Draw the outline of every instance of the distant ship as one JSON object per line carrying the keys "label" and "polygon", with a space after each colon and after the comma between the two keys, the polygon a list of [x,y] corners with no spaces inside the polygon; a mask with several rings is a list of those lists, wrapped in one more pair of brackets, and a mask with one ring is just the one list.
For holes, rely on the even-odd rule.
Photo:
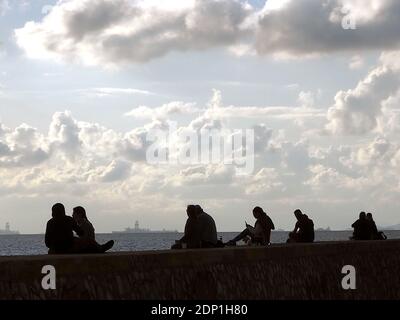
{"label": "distant ship", "polygon": [[129,227],[122,231],[115,231],[111,232],[114,234],[118,234],[137,233],[178,233],[178,231],[176,230],[172,231],[163,229],[164,230],[158,230],[156,231],[148,229],[143,229],[139,227],[139,221],[136,221],[134,227],[135,228],[129,228]]}
{"label": "distant ship", "polygon": [[316,231],[326,231],[330,232],[331,231],[330,227],[325,228],[327,229],[321,228],[316,229]]}
{"label": "distant ship", "polygon": [[5,229],[0,229],[0,235],[15,235],[19,234],[19,231],[14,231],[10,229],[10,224],[7,222],[5,226]]}

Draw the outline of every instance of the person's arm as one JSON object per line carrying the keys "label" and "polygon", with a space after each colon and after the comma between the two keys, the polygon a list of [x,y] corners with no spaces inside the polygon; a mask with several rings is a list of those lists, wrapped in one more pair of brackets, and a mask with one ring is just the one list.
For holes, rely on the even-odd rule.
{"label": "person's arm", "polygon": [[50,221],[49,221],[46,226],[45,239],[45,243],[48,249],[49,247],[49,250],[52,246],[53,233],[51,227]]}
{"label": "person's arm", "polygon": [[295,227],[293,231],[293,233],[297,233],[297,232],[299,229],[299,222],[296,222]]}
{"label": "person's arm", "polygon": [[275,230],[275,227],[273,222],[271,218],[269,218],[269,219],[271,230]]}
{"label": "person's arm", "polygon": [[182,243],[186,243],[188,236],[190,225],[189,225],[190,223],[189,218],[188,218],[185,224],[184,230],[184,234],[182,238],[179,240],[178,241]]}
{"label": "person's arm", "polygon": [[262,225],[258,220],[255,224],[255,226],[253,230],[253,235],[257,238],[262,238],[263,236],[264,231]]}
{"label": "person's arm", "polygon": [[187,245],[188,248],[196,248],[200,247],[200,227],[199,227],[197,219],[188,219],[186,229],[185,227],[185,232],[184,241]]}

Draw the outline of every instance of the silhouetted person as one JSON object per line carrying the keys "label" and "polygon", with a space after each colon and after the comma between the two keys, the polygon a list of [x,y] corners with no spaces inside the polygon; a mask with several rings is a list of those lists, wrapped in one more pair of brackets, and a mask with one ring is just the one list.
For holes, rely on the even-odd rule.
{"label": "silhouetted person", "polygon": [[361,212],[357,221],[352,224],[352,228],[354,228],[353,237],[350,239],[355,240],[371,240],[372,236],[372,229],[370,221],[367,220],[366,214],[365,212]]}
{"label": "silhouetted person", "polygon": [[83,233],[84,234],[80,235],[78,240],[76,240],[79,244],[82,253],[103,253],[107,251],[112,248],[114,244],[114,240],[111,240],[106,243],[102,245],[98,244],[95,239],[95,230],[92,224],[88,219],[84,208],[80,206],[73,208],[73,219],[77,222],[78,226],[82,229]]}
{"label": "silhouetted person", "polygon": [[196,224],[197,218],[196,205],[188,205],[186,211],[188,218],[186,222],[184,232],[184,236],[173,245],[171,249],[182,249],[185,243],[188,249],[200,248],[201,246],[200,238],[198,228]]}
{"label": "silhouetted person", "polygon": [[370,239],[373,240],[386,240],[387,238],[385,234],[383,232],[379,231],[378,230],[375,222],[373,218],[372,213],[367,213],[367,214],[366,218],[369,224],[371,235]]}
{"label": "silhouetted person", "polygon": [[200,205],[195,205],[196,219],[196,229],[198,233],[200,241],[201,248],[210,248],[217,247],[218,240],[217,237],[217,232],[216,225],[214,220],[208,213],[204,212]]}
{"label": "silhouetted person", "polygon": [[307,215],[302,213],[301,210],[298,209],[294,211],[294,214],[297,220],[294,230],[290,233],[289,234],[289,238],[287,242],[290,243],[310,243],[314,242],[315,234],[314,229],[314,225],[313,220],[309,219]]}
{"label": "silhouetted person", "polygon": [[236,245],[236,242],[249,238],[251,239],[251,243],[263,245],[267,245],[270,244],[271,229],[272,230],[276,229],[270,217],[264,212],[262,208],[256,206],[253,210],[253,215],[256,220],[254,227],[249,226],[236,237],[228,242],[227,245]]}
{"label": "silhouetted person", "polygon": [[83,235],[83,231],[72,217],[66,216],[65,212],[65,208],[63,204],[57,202],[52,208],[52,219],[49,220],[46,227],[45,240],[46,245],[49,249],[49,254],[63,254],[74,253],[75,249],[74,231],[79,235]]}
{"label": "silhouetted person", "polygon": [[369,226],[370,234],[370,239],[374,240],[378,238],[378,230],[375,221],[373,219],[372,213],[367,213],[366,218],[368,222]]}

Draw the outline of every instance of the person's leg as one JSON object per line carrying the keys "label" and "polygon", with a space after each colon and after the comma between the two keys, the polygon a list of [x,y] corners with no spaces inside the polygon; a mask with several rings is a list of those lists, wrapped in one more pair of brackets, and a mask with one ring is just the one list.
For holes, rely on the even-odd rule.
{"label": "person's leg", "polygon": [[182,249],[182,244],[180,243],[176,243],[171,246],[171,250],[175,250]]}
{"label": "person's leg", "polygon": [[210,242],[204,241],[202,241],[201,244],[201,248],[216,248],[216,245]]}
{"label": "person's leg", "polygon": [[87,248],[87,244],[85,240],[81,238],[74,237],[73,241],[73,245],[71,249],[70,248],[70,253],[75,254],[87,253],[86,252]]}
{"label": "person's leg", "polygon": [[114,243],[113,239],[109,241],[104,244],[100,245],[100,244],[93,240],[87,240],[87,244],[86,247],[87,253],[104,253],[113,247]]}
{"label": "person's leg", "polygon": [[250,231],[247,228],[244,230],[237,236],[233,239],[228,242],[233,242],[235,243],[241,240],[242,240],[247,237],[252,237],[252,235]]}
{"label": "person's leg", "polygon": [[109,250],[113,247],[115,242],[113,241],[115,240],[111,240],[105,243],[106,244],[100,245],[101,254],[102,253],[104,253]]}
{"label": "person's leg", "polygon": [[271,241],[271,229],[268,229],[266,233],[265,242],[266,242],[265,245],[269,245],[271,243],[270,239]]}
{"label": "person's leg", "polygon": [[114,244],[114,241],[112,240],[102,245],[99,244],[95,241],[90,239],[80,238],[74,238],[74,245],[72,249],[73,254],[74,253],[88,254],[97,253],[103,253],[110,249]]}
{"label": "person's leg", "polygon": [[295,243],[299,242],[299,238],[297,233],[293,232],[290,232],[289,235],[289,240],[288,238],[287,243]]}

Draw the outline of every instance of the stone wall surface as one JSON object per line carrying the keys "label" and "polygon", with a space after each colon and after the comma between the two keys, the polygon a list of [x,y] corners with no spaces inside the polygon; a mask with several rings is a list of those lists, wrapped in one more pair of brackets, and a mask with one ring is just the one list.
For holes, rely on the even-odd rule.
{"label": "stone wall surface", "polygon": [[[221,300],[232,299],[236,300],[281,299],[400,299],[400,240],[388,240],[365,242],[332,242],[301,245],[277,245],[269,247],[212,249],[196,250],[113,253],[97,255],[43,256],[0,257],[0,299],[126,299],[157,300],[172,299]],[[356,290],[343,290],[341,283],[344,276],[341,272],[344,265],[353,265],[356,269]],[[41,284],[44,275],[40,272],[45,265],[53,265],[56,270],[56,290],[43,290]]]}

